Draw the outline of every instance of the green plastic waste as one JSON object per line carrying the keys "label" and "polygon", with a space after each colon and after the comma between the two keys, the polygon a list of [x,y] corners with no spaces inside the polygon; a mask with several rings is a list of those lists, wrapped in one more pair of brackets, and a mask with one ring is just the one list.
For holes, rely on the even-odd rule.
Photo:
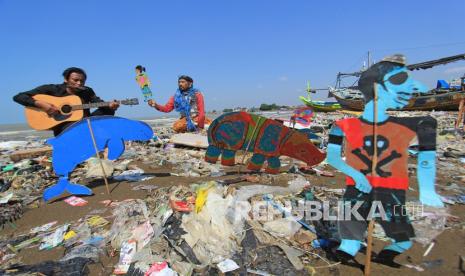
{"label": "green plastic waste", "polygon": [[15,166],[14,168],[14,164],[10,164],[2,168],[2,172],[6,172],[14,170]]}

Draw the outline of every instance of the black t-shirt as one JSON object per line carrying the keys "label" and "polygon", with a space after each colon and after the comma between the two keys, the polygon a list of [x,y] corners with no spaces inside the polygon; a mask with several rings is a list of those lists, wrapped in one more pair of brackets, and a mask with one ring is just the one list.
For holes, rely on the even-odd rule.
{"label": "black t-shirt", "polygon": [[[35,100],[31,97],[38,94],[43,94],[58,97],[70,96],[71,95],[67,92],[65,83],[62,84],[53,84],[43,85],[33,89],[29,91],[19,93],[13,97],[14,101],[24,106],[29,107],[35,107]],[[73,94],[80,97],[83,104],[90,103],[103,102],[103,100],[96,95],[92,88],[88,87],[84,87],[84,89]],[[108,107],[101,107],[94,111],[91,115],[89,109],[84,109],[84,117],[99,115],[114,115],[116,112]],[[62,132],[71,122],[67,122],[57,126],[52,129],[55,136]]]}

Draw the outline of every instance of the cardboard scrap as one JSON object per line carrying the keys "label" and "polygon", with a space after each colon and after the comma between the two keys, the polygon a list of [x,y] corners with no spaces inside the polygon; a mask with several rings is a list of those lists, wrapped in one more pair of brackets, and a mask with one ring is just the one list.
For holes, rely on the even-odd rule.
{"label": "cardboard scrap", "polygon": [[88,223],[90,227],[96,227],[94,228],[102,227],[108,224],[109,222],[109,221],[100,216],[96,215],[87,219],[87,223]]}
{"label": "cardboard scrap", "polygon": [[88,202],[85,200],[81,198],[74,196],[72,196],[64,200],[66,203],[72,206],[83,206],[87,205]]}
{"label": "cardboard scrap", "polygon": [[316,234],[313,233],[309,231],[300,229],[293,237],[294,240],[303,245],[304,244],[308,244],[312,242],[313,240],[317,238]]}
{"label": "cardboard scrap", "polygon": [[71,231],[67,232],[64,237],[64,240],[67,240],[72,238],[76,236],[77,235],[76,232],[75,233],[72,229]]}
{"label": "cardboard scrap", "polygon": [[170,139],[170,143],[172,143],[176,145],[188,146],[198,148],[205,148],[205,150],[208,146],[208,140],[206,135],[199,134],[193,133],[179,133],[181,134],[176,134],[172,135]]}
{"label": "cardboard scrap", "polygon": [[304,266],[300,259],[299,260],[299,256],[303,255],[303,252],[300,251],[296,249],[282,243],[277,243],[276,245],[282,249],[286,255],[288,259],[297,271],[298,270],[303,270]]}
{"label": "cardboard scrap", "polygon": [[138,226],[133,230],[132,235],[132,240],[135,240],[137,243],[137,251],[139,251],[149,243],[154,233],[154,230],[152,226],[149,221],[146,221],[146,222]]}
{"label": "cardboard scrap", "polygon": [[239,266],[234,261],[230,259],[227,259],[217,264],[218,267],[222,273],[224,273],[228,272],[233,271],[239,268]]}

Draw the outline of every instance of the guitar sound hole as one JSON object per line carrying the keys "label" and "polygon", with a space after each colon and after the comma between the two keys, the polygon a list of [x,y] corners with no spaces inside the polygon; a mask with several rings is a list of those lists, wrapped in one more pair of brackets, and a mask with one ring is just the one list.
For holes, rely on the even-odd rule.
{"label": "guitar sound hole", "polygon": [[72,110],[71,106],[69,105],[63,105],[61,108],[61,112],[65,114],[67,114],[71,112]]}

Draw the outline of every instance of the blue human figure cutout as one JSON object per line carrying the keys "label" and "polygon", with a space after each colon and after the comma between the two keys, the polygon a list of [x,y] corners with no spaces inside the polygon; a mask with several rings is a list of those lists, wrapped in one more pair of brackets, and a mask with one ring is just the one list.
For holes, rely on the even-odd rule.
{"label": "blue human figure cutout", "polygon": [[69,174],[73,171],[76,166],[96,154],[93,142],[87,120],[90,120],[90,124],[95,138],[97,148],[99,152],[108,147],[108,159],[114,160],[121,156],[125,149],[124,141],[145,141],[150,140],[153,136],[153,130],[149,125],[143,122],[112,116],[93,116],[77,122],[70,126],[58,136],[46,141],[53,147],[52,160],[53,169],[59,178],[58,182],[44,191],[43,197],[45,201],[49,200],[60,195],[65,192],[76,195],[92,195],[92,190],[83,185],[72,183],[68,181]]}
{"label": "blue human figure cutout", "polygon": [[[335,122],[330,132],[327,156],[328,163],[346,175],[347,188],[343,197],[344,202],[353,206],[360,200],[362,204],[358,211],[365,220],[358,220],[353,217],[348,221],[338,221],[341,243],[336,252],[341,261],[351,261],[361,248],[361,243],[364,239],[367,227],[367,218],[374,202],[380,202],[386,216],[379,221],[387,236],[393,241],[380,252],[373,261],[398,268],[398,264],[394,262],[394,258],[412,246],[411,240],[414,236],[414,230],[405,212],[405,197],[408,186],[408,146],[413,139],[418,138],[420,150],[418,157],[417,177],[419,185],[420,202],[425,205],[442,207],[443,203],[435,190],[436,126],[436,120],[430,116],[418,117],[394,117],[387,114],[388,109],[400,109],[406,106],[414,93],[424,93],[428,90],[423,84],[411,78],[405,65],[405,57],[401,55],[393,55],[373,65],[361,75],[358,85],[365,98],[366,103],[361,117],[344,119]],[[341,157],[343,140],[344,146],[345,162]],[[376,111],[375,115],[375,88],[377,92]],[[376,163],[373,171],[373,160],[376,154]],[[374,135],[374,125],[376,121],[376,139]]]}

